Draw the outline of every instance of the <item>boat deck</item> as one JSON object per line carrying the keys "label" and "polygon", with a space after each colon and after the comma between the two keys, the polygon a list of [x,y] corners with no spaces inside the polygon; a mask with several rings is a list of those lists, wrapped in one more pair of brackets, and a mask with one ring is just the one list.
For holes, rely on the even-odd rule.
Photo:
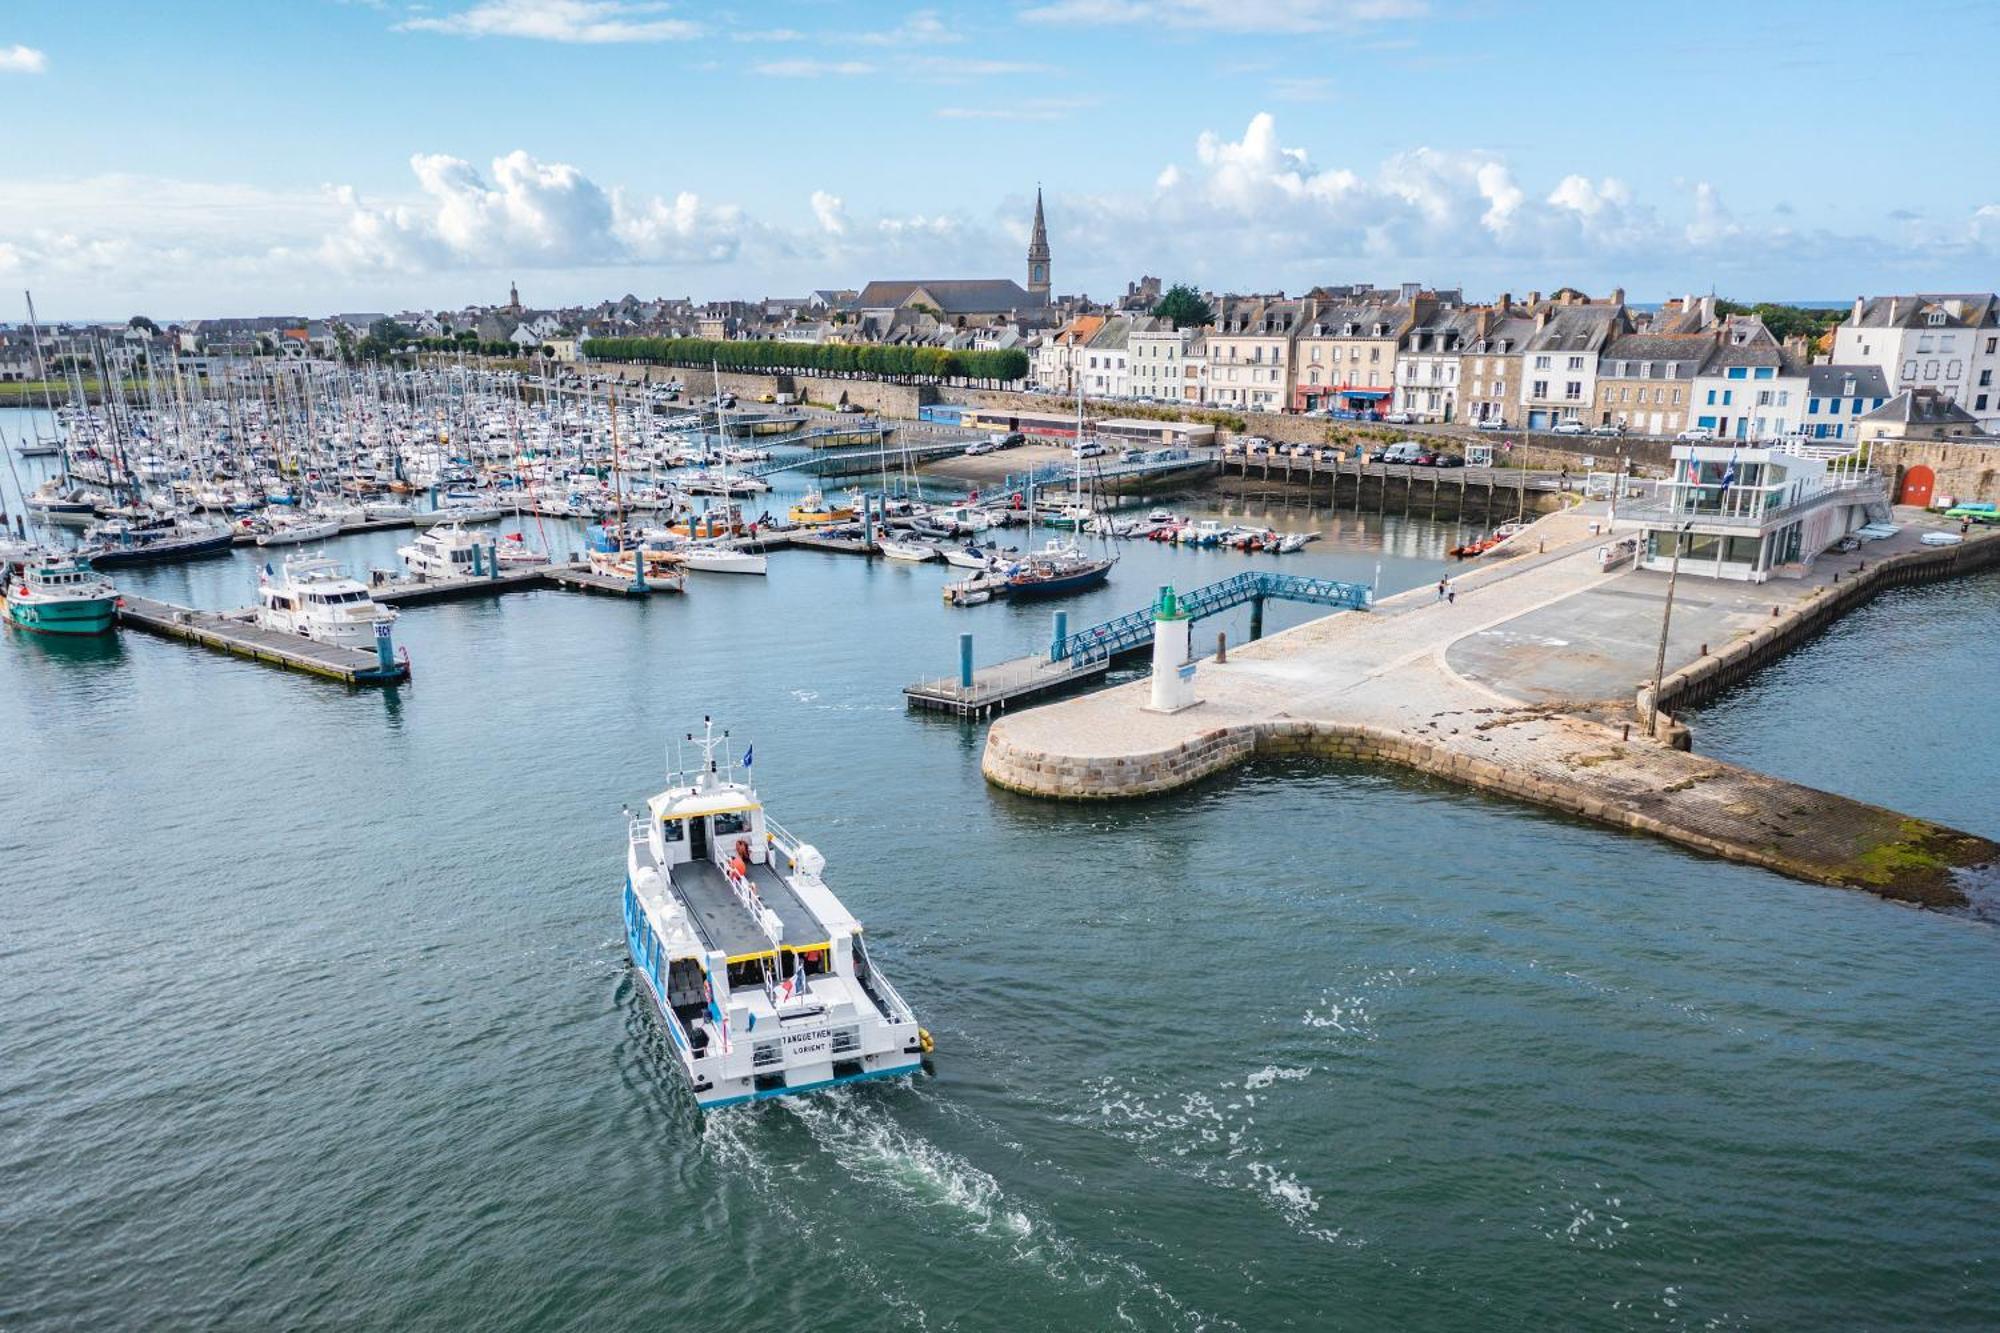
{"label": "boat deck", "polygon": [[[709,946],[732,959],[770,952],[773,946],[735,895],[720,868],[708,861],[690,861],[673,866],[670,873],[671,887],[686,905],[700,935]],[[828,932],[769,865],[752,865],[750,878],[766,906],[778,915],[783,926],[783,939],[788,946],[826,944]]]}

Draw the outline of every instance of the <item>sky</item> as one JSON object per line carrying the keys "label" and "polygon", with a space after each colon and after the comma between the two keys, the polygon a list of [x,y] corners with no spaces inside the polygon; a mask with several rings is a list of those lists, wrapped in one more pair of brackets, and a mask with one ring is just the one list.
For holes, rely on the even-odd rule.
{"label": "sky", "polygon": [[1570,285],[1647,302],[1709,289],[1741,299],[1844,300],[1865,292],[1994,289],[2000,270],[2000,143],[1983,131],[1975,74],[2000,58],[2000,3],[1763,0],[1642,5],[1485,0],[987,0],[983,3],[635,0],[85,0],[0,7],[0,97],[11,112],[0,150],[0,293],[29,289],[46,318],[161,318],[442,308],[504,300],[510,280],[533,307],[624,295],[760,298],[892,278],[1024,276],[1034,190],[1045,191],[1056,292],[1111,297],[1144,273],[1224,291],[1294,291],[1341,281],[1461,287],[1472,300]]}

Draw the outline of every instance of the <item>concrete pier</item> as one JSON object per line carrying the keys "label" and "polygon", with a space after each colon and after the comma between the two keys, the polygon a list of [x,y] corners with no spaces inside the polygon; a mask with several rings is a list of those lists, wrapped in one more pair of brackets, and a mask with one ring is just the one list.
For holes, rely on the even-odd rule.
{"label": "concrete pier", "polygon": [[381,653],[322,644],[298,635],[260,628],[247,617],[206,612],[127,594],[121,598],[117,616],[121,625],[235,654],[252,660],[333,679],[349,685],[390,685],[409,678],[408,664]]}
{"label": "concrete pier", "polygon": [[[1234,649],[1202,670],[1200,704],[1173,714],[1149,711],[1146,681],[1006,715],[990,727],[982,766],[990,782],[1017,792],[1063,800],[1133,797],[1174,790],[1259,754],[1301,753],[1389,762],[1815,882],[1850,886],[1933,907],[1965,904],[1953,870],[2000,861],[2000,846],[1984,838],[1650,741],[1631,723],[1633,694],[1651,673],[1663,577],[1639,572],[1601,573],[1587,515],[1570,513],[1545,518],[1513,559],[1468,568],[1445,603],[1430,586],[1376,604],[1374,615],[1333,615]],[[1881,587],[2000,563],[2000,534],[1941,550],[1919,546],[1917,515],[1899,512],[1906,533],[1848,556],[1824,557],[1806,580],[1758,585],[1706,585],[1676,601],[1669,679],[1685,681],[1708,660],[1745,672]]]}

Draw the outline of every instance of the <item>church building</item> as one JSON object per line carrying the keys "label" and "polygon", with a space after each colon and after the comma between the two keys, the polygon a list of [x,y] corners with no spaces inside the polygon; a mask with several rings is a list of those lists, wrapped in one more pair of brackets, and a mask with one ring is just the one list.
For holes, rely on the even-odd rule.
{"label": "church building", "polygon": [[1051,258],[1041,194],[1038,187],[1027,261],[1027,286],[1005,278],[975,279],[879,280],[868,282],[849,307],[864,320],[885,327],[894,321],[898,310],[932,311],[941,323],[962,328],[977,327],[1013,320],[1039,324],[1048,318]]}

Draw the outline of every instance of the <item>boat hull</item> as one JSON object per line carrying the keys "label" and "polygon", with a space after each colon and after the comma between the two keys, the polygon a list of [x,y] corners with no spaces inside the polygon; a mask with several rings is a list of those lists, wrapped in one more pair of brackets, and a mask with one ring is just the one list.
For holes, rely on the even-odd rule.
{"label": "boat hull", "polygon": [[1060,596],[1098,586],[1107,580],[1110,567],[1107,563],[1103,568],[1088,570],[1043,580],[1009,581],[1009,595],[1016,599],[1033,599]]}
{"label": "boat hull", "polygon": [[90,556],[90,563],[98,569],[118,567],[169,563],[200,558],[229,551],[235,543],[234,534],[225,530],[211,537],[109,548]]}
{"label": "boat hull", "polygon": [[116,601],[111,598],[69,600],[15,599],[6,602],[9,622],[26,631],[59,636],[94,636],[109,633],[115,627]]}

